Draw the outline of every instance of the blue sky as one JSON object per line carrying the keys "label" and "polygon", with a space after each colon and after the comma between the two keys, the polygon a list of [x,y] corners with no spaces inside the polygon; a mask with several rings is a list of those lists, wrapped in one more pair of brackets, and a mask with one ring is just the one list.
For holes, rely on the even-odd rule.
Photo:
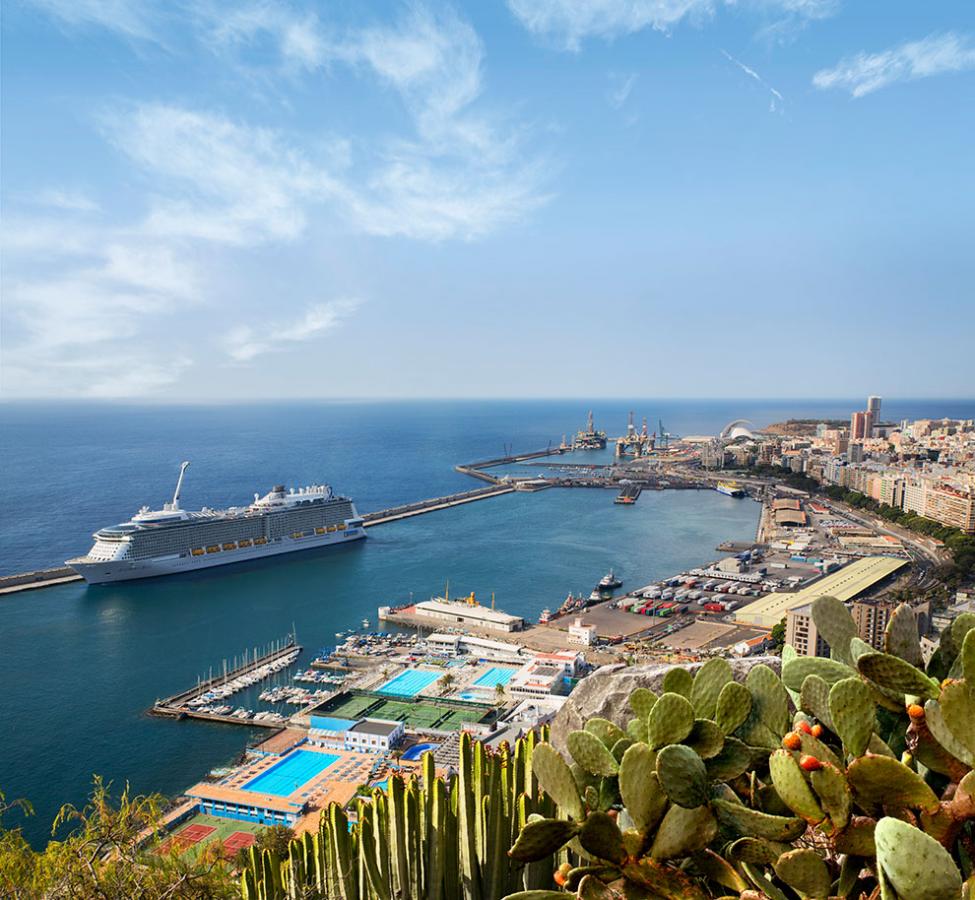
{"label": "blue sky", "polygon": [[3,15],[3,393],[4,397],[230,399],[279,397],[436,396],[971,396],[975,387],[975,174],[975,6],[969,2],[867,4],[843,0],[485,0],[465,4],[76,0],[11,0]]}

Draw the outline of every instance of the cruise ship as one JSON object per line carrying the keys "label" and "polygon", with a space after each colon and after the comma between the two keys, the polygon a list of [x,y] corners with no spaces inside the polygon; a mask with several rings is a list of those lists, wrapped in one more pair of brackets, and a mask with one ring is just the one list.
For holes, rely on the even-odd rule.
{"label": "cruise ship", "polygon": [[130,521],[101,529],[93,535],[95,543],[86,556],[65,561],[89,583],[96,584],[160,576],[230,564],[365,538],[363,522],[350,498],[335,495],[326,483],[288,489],[279,484],[262,497],[257,493],[250,505],[220,510],[205,508],[191,512],[180,508],[180,492],[188,462],[182,462],[173,499],[157,511],[144,506]]}

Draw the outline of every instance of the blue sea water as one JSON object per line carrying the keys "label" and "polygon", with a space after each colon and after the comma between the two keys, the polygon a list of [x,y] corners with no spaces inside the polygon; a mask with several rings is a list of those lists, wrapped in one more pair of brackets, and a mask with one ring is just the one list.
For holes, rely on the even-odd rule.
{"label": "blue sea water", "polygon": [[[714,547],[724,539],[751,539],[757,523],[757,505],[708,492],[646,492],[632,508],[614,507],[610,491],[551,490],[499,497],[371,529],[368,540],[347,546],[160,580],[95,587],[73,584],[0,598],[0,791],[32,800],[38,814],[24,823],[27,838],[40,845],[61,802],[82,803],[94,772],[139,791],[177,792],[241,750],[250,732],[241,727],[152,719],[143,713],[155,699],[189,686],[211,667],[295,629],[308,658],[338,633],[375,619],[377,606],[440,593],[447,578],[454,594],[476,591],[485,601],[494,592],[500,609],[534,618],[545,607],[556,607],[569,591],[587,592],[611,566],[628,583],[643,583],[715,557]],[[54,565],[88,549],[94,528],[127,519],[144,503],[155,507],[171,496],[180,460],[191,459],[182,495],[185,507],[237,505],[276,483],[305,483],[325,479],[355,498],[361,512],[474,486],[452,468],[458,462],[541,448],[580,427],[591,405],[599,428],[619,434],[630,408],[680,434],[713,433],[733,418],[747,418],[759,426],[790,417],[845,417],[864,402],[695,401],[618,401],[340,402],[173,407],[90,404],[0,405],[0,573]],[[975,401],[885,401],[884,417],[975,416]],[[262,685],[233,700],[254,709]]]}

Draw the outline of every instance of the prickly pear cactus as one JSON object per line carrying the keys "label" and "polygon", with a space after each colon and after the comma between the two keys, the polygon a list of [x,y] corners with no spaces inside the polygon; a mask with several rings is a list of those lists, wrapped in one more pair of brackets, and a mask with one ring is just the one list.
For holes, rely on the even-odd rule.
{"label": "prickly pear cactus", "polygon": [[540,847],[565,863],[539,891],[511,894],[507,900],[544,900],[568,893],[597,900],[704,898],[841,898],[879,900],[975,898],[975,615],[956,619],[928,664],[923,662],[913,611],[904,604],[891,616],[882,652],[864,644],[845,605],[825,596],[813,603],[813,619],[831,647],[829,659],[802,657],[786,647],[781,676],[759,664],[741,684],[725,661],[711,660],[694,672],[676,667],[665,676],[661,695],[639,687],[629,699],[630,720],[612,725],[598,718],[568,737],[570,762],[542,743],[536,750],[539,784],[556,809],[546,822],[535,822],[509,853],[515,860],[524,857],[529,838],[546,838]]}

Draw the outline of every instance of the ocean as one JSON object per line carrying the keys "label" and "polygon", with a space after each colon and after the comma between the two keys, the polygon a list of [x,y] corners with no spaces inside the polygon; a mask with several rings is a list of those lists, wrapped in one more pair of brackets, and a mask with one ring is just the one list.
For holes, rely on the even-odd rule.
{"label": "ocean", "polygon": [[[32,801],[38,814],[22,823],[29,841],[41,845],[61,802],[82,803],[95,773],[138,792],[176,793],[240,752],[250,734],[247,728],[153,719],[144,714],[155,699],[189,686],[211,666],[294,630],[306,649],[302,664],[366,617],[375,628],[377,606],[441,594],[448,579],[452,595],[474,591],[485,602],[494,594],[499,608],[534,619],[544,607],[556,608],[568,592],[587,592],[611,566],[629,584],[641,584],[716,557],[715,544],[727,539],[752,540],[757,523],[758,505],[708,492],[647,492],[633,508],[614,506],[612,491],[552,490],[503,496],[370,529],[366,542],[154,581],[91,587],[76,583],[0,599],[0,791]],[[121,404],[0,404],[0,573],[51,566],[88,550],[93,529],[127,519],[143,504],[157,507],[171,496],[181,460],[190,460],[182,495],[183,507],[240,505],[277,483],[302,484],[324,480],[355,499],[360,512],[474,487],[476,483],[452,470],[454,464],[546,447],[581,427],[591,406],[598,426],[612,435],[624,430],[629,409],[676,434],[714,433],[732,419],[745,418],[760,426],[791,417],[845,417],[863,401],[535,401],[274,403],[212,406],[140,406]],[[951,401],[885,401],[884,417],[975,416],[975,402]],[[255,691],[233,699],[255,707]],[[589,462],[612,454],[579,454]]]}

